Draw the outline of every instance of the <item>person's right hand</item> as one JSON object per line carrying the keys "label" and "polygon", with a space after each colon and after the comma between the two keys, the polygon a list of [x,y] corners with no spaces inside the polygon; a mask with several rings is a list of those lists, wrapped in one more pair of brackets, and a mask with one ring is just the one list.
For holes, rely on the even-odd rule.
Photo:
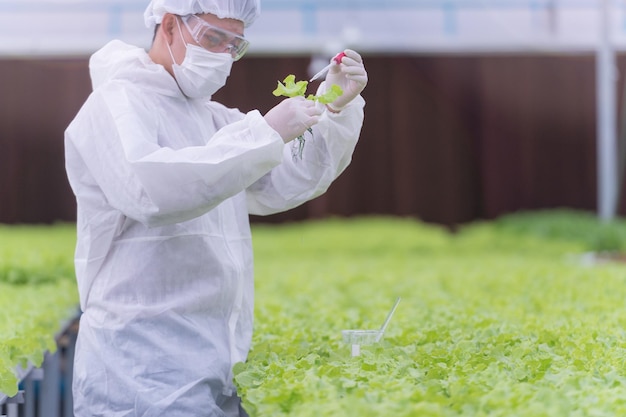
{"label": "person's right hand", "polygon": [[305,131],[318,122],[323,109],[311,100],[307,100],[303,97],[299,96],[285,99],[267,112],[264,116],[267,123],[275,130],[279,133],[285,143],[287,143],[304,133]]}

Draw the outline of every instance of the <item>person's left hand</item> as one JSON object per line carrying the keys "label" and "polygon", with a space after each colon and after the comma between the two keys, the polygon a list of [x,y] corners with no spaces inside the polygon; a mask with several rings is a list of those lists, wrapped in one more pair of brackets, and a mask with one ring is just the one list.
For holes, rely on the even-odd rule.
{"label": "person's left hand", "polygon": [[342,88],[343,94],[330,104],[331,109],[340,110],[344,107],[363,91],[367,83],[368,79],[367,73],[364,66],[362,58],[358,53],[350,49],[346,49],[339,65],[332,65],[326,78],[326,82],[327,88],[335,84]]}

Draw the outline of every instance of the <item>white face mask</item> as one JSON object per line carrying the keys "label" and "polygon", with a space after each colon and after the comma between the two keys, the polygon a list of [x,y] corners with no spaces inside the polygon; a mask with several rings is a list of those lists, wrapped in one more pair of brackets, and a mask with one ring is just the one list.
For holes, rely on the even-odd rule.
{"label": "white face mask", "polygon": [[[172,52],[168,43],[167,45],[173,62],[172,69],[176,80],[181,90],[187,97],[192,98],[208,97],[212,95],[224,86],[231,70],[233,59],[230,53],[215,53],[198,46],[185,43],[186,47],[185,57],[183,61],[180,65],[175,62]],[[181,38],[184,40],[178,19],[176,20]]]}

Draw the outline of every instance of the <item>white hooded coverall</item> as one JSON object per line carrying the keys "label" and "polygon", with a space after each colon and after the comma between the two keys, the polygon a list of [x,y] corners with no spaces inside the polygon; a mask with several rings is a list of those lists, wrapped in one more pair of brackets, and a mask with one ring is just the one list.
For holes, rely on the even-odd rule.
{"label": "white hooded coverall", "polygon": [[186,99],[173,78],[161,65],[154,64],[144,50],[114,40],[91,57],[90,68],[94,90],[65,132],[66,170],[77,201],[77,243],[75,262],[82,314],[76,352],[73,390],[76,416],[145,417],[238,416],[236,396],[232,382],[232,365],[245,360],[250,346],[253,320],[253,265],[249,214],[266,215],[293,208],[323,193],[349,163],[362,126],[364,100],[359,96],[338,114],[324,113],[307,139],[302,158],[294,161],[291,149],[256,110],[245,114],[207,99]]}

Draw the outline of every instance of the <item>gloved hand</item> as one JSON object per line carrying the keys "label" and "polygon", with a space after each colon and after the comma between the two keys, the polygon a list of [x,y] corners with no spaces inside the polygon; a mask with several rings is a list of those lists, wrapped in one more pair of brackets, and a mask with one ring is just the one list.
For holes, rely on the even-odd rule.
{"label": "gloved hand", "polygon": [[275,130],[279,133],[285,143],[287,143],[304,133],[309,128],[318,122],[323,109],[311,100],[307,100],[301,96],[285,99],[267,112],[264,116],[267,123]]}
{"label": "gloved hand", "polygon": [[362,58],[358,53],[350,49],[346,49],[339,65],[332,65],[326,77],[326,84],[327,88],[335,84],[342,88],[343,94],[328,106],[335,110],[340,110],[356,97],[366,86],[368,79],[367,73],[364,66]]}

